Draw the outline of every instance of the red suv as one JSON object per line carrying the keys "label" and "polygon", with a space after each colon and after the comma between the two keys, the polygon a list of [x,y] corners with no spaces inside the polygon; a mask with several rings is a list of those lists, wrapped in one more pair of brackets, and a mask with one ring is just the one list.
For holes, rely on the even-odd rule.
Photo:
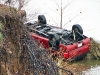
{"label": "red suv", "polygon": [[84,58],[85,54],[86,55],[90,48],[90,40],[87,36],[83,35],[83,31],[82,27],[78,24],[74,24],[72,27],[72,30],[61,29],[61,28],[53,26],[47,24],[46,19],[44,15],[39,15],[38,18],[38,22],[33,22],[35,23],[29,22],[28,22],[24,24],[28,27],[27,28],[29,31],[30,36],[41,43],[38,44],[41,45],[47,50],[52,50],[54,52],[62,53],[60,54],[64,56],[63,57],[67,59],[69,58],[80,59]]}

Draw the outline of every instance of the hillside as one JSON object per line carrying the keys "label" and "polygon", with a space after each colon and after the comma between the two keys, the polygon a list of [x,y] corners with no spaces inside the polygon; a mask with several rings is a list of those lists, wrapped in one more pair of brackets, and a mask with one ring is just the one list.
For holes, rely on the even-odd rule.
{"label": "hillside", "polygon": [[63,69],[64,68],[59,68],[59,66],[58,66],[51,60],[49,56],[49,52],[48,52],[44,49],[40,48],[35,41],[35,40],[32,39],[26,29],[23,23],[23,19],[26,13],[22,11],[23,10],[18,11],[14,8],[4,5],[0,4],[0,24],[1,28],[0,31],[2,35],[1,35],[0,44],[0,75],[17,75],[15,74],[20,75],[59,75],[59,69],[63,71],[64,73],[64,74],[68,75],[72,75],[71,71]]}

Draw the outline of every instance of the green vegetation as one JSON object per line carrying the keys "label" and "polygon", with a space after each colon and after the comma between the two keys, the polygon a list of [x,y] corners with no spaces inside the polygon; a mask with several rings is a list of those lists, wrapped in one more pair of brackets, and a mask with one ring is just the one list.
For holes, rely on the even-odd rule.
{"label": "green vegetation", "polygon": [[2,29],[2,22],[0,20],[0,42],[3,38],[3,36],[1,31]]}

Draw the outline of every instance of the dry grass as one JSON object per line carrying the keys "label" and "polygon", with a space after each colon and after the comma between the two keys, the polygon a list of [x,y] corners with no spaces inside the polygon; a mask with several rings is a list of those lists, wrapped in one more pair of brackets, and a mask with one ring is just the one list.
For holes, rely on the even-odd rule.
{"label": "dry grass", "polygon": [[[55,57],[57,58],[52,57],[54,58],[53,61],[60,67],[73,72],[74,74],[75,75],[80,75],[81,72],[86,70],[90,68],[91,67],[81,63],[77,63],[73,61],[70,61],[73,59],[65,60],[63,57],[59,56]],[[59,70],[60,75],[64,75],[64,72],[61,70]],[[84,60],[79,61],[82,62]]]}
{"label": "dry grass", "polygon": [[91,44],[90,51],[87,56],[87,59],[100,59],[100,43],[96,41],[92,38],[90,38],[91,40]]}

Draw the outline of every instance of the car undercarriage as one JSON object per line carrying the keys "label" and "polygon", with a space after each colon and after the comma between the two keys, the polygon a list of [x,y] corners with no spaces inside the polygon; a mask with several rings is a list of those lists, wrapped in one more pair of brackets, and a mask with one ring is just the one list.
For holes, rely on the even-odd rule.
{"label": "car undercarriage", "polygon": [[78,56],[83,55],[89,51],[90,47],[90,39],[86,36],[83,34],[83,30],[81,26],[79,24],[75,24],[73,25],[71,30],[64,29],[54,26],[48,25],[46,21],[46,19],[44,15],[39,15],[38,17],[38,21],[33,23],[29,22],[25,23],[25,25],[27,29],[32,37],[33,38],[37,40],[41,43],[43,44],[44,48],[48,49],[50,48],[55,51],[60,51],[60,49],[63,49],[65,52],[63,54],[65,58],[69,58],[69,57],[73,58]]}

